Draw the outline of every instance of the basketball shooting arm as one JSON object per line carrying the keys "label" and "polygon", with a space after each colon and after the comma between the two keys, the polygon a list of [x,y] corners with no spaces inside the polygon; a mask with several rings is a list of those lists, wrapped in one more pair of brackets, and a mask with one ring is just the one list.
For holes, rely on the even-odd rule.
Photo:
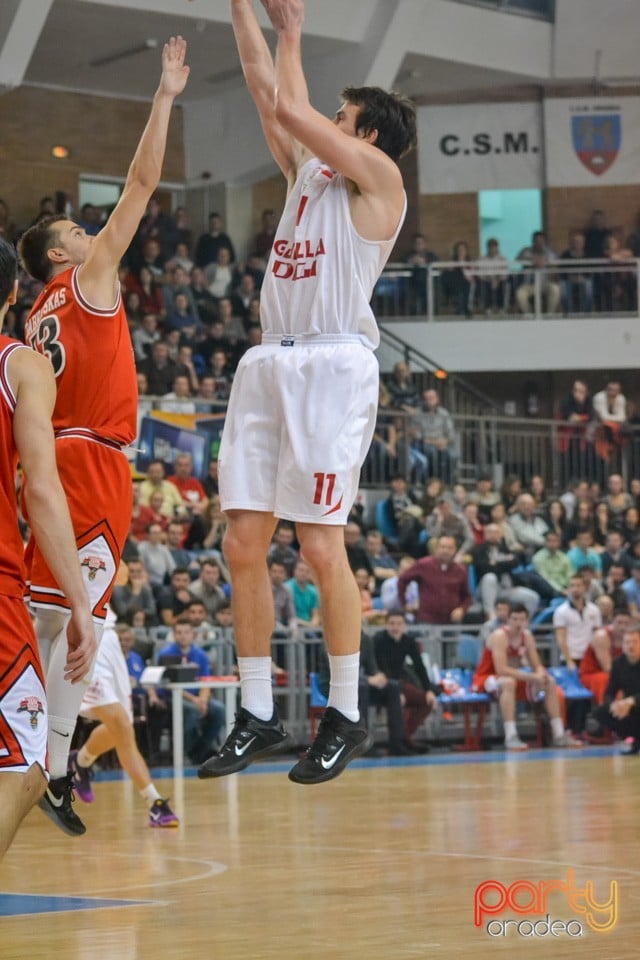
{"label": "basketball shooting arm", "polygon": [[276,119],[276,72],[271,54],[257,19],[252,0],[231,0],[232,23],[239,55],[246,83],[257,108],[264,135],[272,155],[291,186],[295,181],[297,170],[307,157],[304,149]]}
{"label": "basketball shooting arm", "polygon": [[404,206],[404,192],[401,174],[394,161],[374,145],[377,135],[375,130],[368,134],[340,128],[343,123],[342,110],[333,122],[313,108],[310,102],[301,59],[301,43],[304,8],[302,0],[261,0],[278,35],[276,58],[276,97],[275,116],[280,125],[312,154],[350,180],[356,188],[351,207],[355,227],[366,239],[381,240],[390,238],[397,228]]}
{"label": "basketball shooting arm", "polygon": [[25,498],[30,524],[46,562],[71,604],[72,614],[67,634],[68,650],[64,678],[73,683],[80,681],[88,672],[93,662],[97,647],[91,612],[78,558],[77,549],[66,498],[58,476],[51,419],[56,396],[56,387],[51,364],[46,358],[29,350],[15,350],[8,359],[8,377],[17,400],[12,425],[22,468],[26,477]]}
{"label": "basketball shooting arm", "polygon": [[113,309],[117,287],[117,271],[121,259],[133,239],[148,202],[159,182],[165,153],[170,116],[174,100],[185,89],[190,67],[185,66],[186,40],[172,37],[164,46],[162,54],[162,73],[149,118],[129,169],[123,192],[107,223],[91,244],[87,256],[78,273],[80,287],[86,299],[98,309]]}

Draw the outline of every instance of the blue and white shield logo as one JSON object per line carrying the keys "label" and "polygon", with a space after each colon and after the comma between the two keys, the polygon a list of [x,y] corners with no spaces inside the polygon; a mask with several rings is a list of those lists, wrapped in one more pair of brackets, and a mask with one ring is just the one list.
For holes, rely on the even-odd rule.
{"label": "blue and white shield logo", "polygon": [[622,139],[622,128],[621,115],[618,113],[606,115],[575,115],[571,117],[572,129],[572,140],[575,151],[580,160],[587,169],[596,176],[600,176],[612,166],[620,150]]}

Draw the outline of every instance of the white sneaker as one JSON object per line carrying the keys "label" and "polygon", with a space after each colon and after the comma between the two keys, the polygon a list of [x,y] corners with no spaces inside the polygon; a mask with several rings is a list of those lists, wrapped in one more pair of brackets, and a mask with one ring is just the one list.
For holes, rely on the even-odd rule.
{"label": "white sneaker", "polygon": [[505,738],[505,749],[512,751],[520,751],[520,752],[528,750],[528,745],[519,738],[517,734],[512,736]]}
{"label": "white sneaker", "polygon": [[553,739],[552,744],[553,748],[581,748],[584,746],[583,741],[575,738],[569,733],[565,731],[565,732],[561,737]]}

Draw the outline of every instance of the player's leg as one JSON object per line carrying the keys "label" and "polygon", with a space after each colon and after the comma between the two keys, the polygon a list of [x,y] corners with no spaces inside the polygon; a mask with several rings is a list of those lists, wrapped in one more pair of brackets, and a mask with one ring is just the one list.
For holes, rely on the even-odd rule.
{"label": "player's leg", "polygon": [[562,708],[559,689],[551,676],[546,674],[541,685],[545,691],[545,707],[550,719],[552,736],[552,743],[554,747],[565,747],[578,748],[583,745],[581,741],[574,738],[566,731],[562,716]]}
{"label": "player's leg", "polygon": [[517,681],[510,676],[496,677],[496,686],[499,696],[499,703],[503,719],[505,738],[505,746],[506,750],[523,751],[528,749],[526,743],[519,738],[515,721]]}
{"label": "player's leg", "polygon": [[229,510],[228,525],[224,540],[224,554],[231,574],[232,590],[231,598],[234,621],[234,630],[241,686],[241,709],[237,716],[235,725],[218,755],[209,759],[199,768],[198,775],[202,778],[221,776],[241,770],[254,760],[284,750],[290,742],[279,721],[273,700],[271,672],[271,639],[275,623],[273,596],[266,559],[276,523],[273,514],[257,511]]}
{"label": "player's leg", "polygon": [[21,822],[33,806],[39,801],[43,794],[46,786],[46,778],[40,765],[35,762],[26,773],[13,772],[9,773],[0,773],[0,861],[4,857],[14,837]]}
{"label": "player's leg", "polygon": [[367,752],[374,742],[358,712],[359,660],[361,625],[361,603],[358,589],[347,559],[343,527],[318,524],[297,523],[296,528],[302,554],[314,571],[320,596],[324,634],[330,662],[330,685],[327,709],[320,724],[316,738],[304,757],[290,771],[289,778],[298,783],[309,784],[322,782],[338,775],[351,760]]}
{"label": "player's leg", "polygon": [[[74,782],[78,774],[81,778],[99,756],[111,749],[115,749],[121,766],[129,775],[138,791],[149,807],[151,826],[178,826],[178,819],[169,808],[167,801],[163,799],[153,783],[147,764],[138,749],[131,716],[121,703],[109,703],[111,704],[92,707],[90,716],[100,721],[100,725],[94,728],[85,744],[74,758]],[[82,794],[78,790],[78,794],[82,799]]]}

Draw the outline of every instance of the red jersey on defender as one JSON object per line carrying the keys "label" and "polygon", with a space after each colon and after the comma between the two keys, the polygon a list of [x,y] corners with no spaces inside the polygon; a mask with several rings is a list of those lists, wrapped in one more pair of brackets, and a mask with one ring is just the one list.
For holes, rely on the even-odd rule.
{"label": "red jersey on defender", "polygon": [[[520,634],[515,639],[515,643],[505,628],[500,628],[507,636],[508,643],[506,651],[507,662],[510,667],[521,668],[527,665],[527,649],[524,634]],[[492,651],[487,644],[483,651],[480,662],[473,677],[472,684],[473,689],[482,690],[487,678],[496,674]]]}
{"label": "red jersey on defender", "polygon": [[[592,644],[589,644],[585,653],[581,660],[579,670],[579,676],[581,680],[595,674],[602,673],[603,669],[597,657]],[[612,660],[622,654],[622,645],[616,642],[610,626],[603,627],[608,634],[610,641],[610,652]]]}
{"label": "red jersey on defender", "polygon": [[16,398],[9,384],[6,374],[6,364],[9,356],[15,349],[25,349],[22,345],[7,337],[0,335],[0,591],[0,595],[23,598],[26,573],[24,561],[24,547],[18,525],[18,521],[15,480],[18,456],[13,433],[13,414],[15,410]]}
{"label": "red jersey on defender", "polygon": [[72,267],[50,280],[37,299],[26,321],[25,338],[27,345],[48,357],[52,364],[57,384],[57,398],[52,419],[55,432],[84,429],[121,445],[131,444],[137,433],[137,382],[133,350],[122,299],[119,290],[116,305],[110,310],[95,309],[81,294],[77,281],[78,267]]}

